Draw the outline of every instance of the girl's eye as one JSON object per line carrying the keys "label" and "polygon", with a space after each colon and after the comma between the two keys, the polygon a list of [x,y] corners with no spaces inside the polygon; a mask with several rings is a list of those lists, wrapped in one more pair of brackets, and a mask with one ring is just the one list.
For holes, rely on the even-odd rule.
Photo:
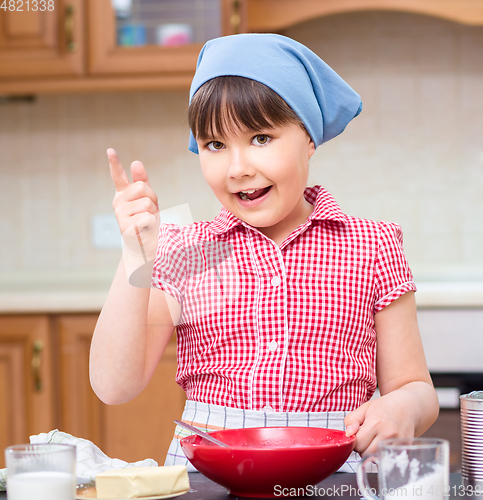
{"label": "girl's eye", "polygon": [[216,141],[211,141],[211,142],[207,144],[207,148],[212,151],[218,151],[224,148],[224,144],[222,142]]}
{"label": "girl's eye", "polygon": [[270,142],[270,138],[271,139],[268,135],[261,134],[256,136],[255,136],[252,141],[253,144],[256,145],[261,146],[265,145]]}

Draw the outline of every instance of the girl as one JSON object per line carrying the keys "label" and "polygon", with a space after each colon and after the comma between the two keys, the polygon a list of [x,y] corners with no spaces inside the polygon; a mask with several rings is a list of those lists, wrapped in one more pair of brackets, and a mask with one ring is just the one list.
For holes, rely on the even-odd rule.
{"label": "girl", "polygon": [[[320,186],[306,188],[310,158],[318,146],[340,134],[362,108],[360,97],[311,50],[289,38],[270,34],[242,34],[212,40],[202,48],[190,93],[190,150],[198,154],[203,175],[224,209],[212,222],[197,222],[189,226],[161,225],[158,240],[157,200],[142,164],[136,161],[131,168],[134,183],[130,184],[113,149],[108,151],[115,190],[114,206],[121,231],[129,247],[142,240],[143,257],[152,274],[151,288],[133,287],[122,261],[98,322],[91,346],[91,385],[105,403],[116,404],[130,400],[146,387],[176,325],[178,348],[177,382],[186,390],[188,401],[182,418],[205,429],[276,425],[307,425],[345,429],[348,436],[356,434],[356,452],[372,453],[381,439],[422,434],[437,417],[438,403],[426,365],[417,324],[413,278],[403,253],[400,227],[393,223],[368,221],[344,214],[329,193]],[[166,463],[187,463],[178,445],[181,429],[177,429]],[[357,457],[352,455],[343,470],[352,470]],[[377,384],[382,397],[371,399]]]}

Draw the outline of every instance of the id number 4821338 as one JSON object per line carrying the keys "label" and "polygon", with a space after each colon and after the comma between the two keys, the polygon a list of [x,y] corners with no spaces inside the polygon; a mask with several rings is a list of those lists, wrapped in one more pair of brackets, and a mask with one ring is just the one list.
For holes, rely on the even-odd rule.
{"label": "id number 4821338", "polygon": [[12,12],[33,11],[55,11],[55,4],[54,0],[0,0],[0,10]]}

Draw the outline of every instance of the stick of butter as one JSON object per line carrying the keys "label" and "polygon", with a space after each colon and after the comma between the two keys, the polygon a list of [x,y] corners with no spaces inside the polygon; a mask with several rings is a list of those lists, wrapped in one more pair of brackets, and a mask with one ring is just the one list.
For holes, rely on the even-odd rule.
{"label": "stick of butter", "polygon": [[111,471],[108,471],[97,474],[95,480],[97,493],[97,497],[102,499],[123,498],[134,498],[185,492],[190,489],[189,480],[186,466],[182,465],[171,465],[173,466],[149,467],[134,467]]}

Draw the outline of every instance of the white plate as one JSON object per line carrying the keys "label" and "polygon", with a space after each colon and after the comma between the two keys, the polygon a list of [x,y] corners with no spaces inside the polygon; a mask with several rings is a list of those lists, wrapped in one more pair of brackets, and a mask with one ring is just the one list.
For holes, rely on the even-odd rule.
{"label": "white plate", "polygon": [[[82,500],[86,499],[90,499],[107,500],[105,499],[98,499],[97,494],[96,487],[91,485],[78,485],[76,491],[76,499]],[[145,497],[142,497],[142,500],[156,500],[167,499],[177,497],[186,494],[189,490],[184,491],[175,493]],[[131,499],[108,499],[111,500],[133,500]]]}

